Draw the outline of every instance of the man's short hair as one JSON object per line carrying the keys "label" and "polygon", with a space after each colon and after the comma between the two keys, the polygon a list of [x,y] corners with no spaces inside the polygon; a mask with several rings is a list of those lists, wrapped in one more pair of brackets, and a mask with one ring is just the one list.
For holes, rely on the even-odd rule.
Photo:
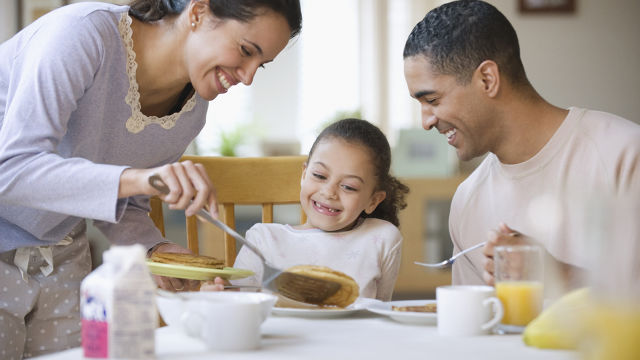
{"label": "man's short hair", "polygon": [[440,74],[447,75],[452,75],[461,83],[468,83],[477,67],[485,60],[491,60],[497,63],[501,74],[506,76],[513,84],[529,84],[520,57],[520,51],[517,36],[514,28],[504,15],[493,6],[483,1],[463,0],[448,3],[432,10],[414,27],[406,42],[403,55],[405,59],[412,56],[421,55],[425,56],[435,71]]}

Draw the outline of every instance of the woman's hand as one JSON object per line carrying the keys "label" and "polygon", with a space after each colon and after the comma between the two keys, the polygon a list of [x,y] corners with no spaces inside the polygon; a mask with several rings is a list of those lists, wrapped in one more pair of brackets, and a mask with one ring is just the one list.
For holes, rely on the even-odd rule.
{"label": "woman's hand", "polygon": [[[203,207],[208,207],[210,215],[218,219],[218,207],[215,190],[211,181],[202,165],[187,160],[149,169],[134,169],[130,168],[123,171],[120,178],[119,198],[142,194],[159,196],[164,202],[168,203],[170,209],[185,209],[186,216],[191,216],[195,214]],[[163,194],[149,184],[148,180],[150,176],[155,174],[159,176],[169,189],[169,194]]]}
{"label": "woman's hand", "polygon": [[[200,281],[182,279],[153,275],[154,280],[159,287],[165,290],[172,291],[198,291],[200,287]],[[153,253],[159,252],[162,253],[185,253],[189,254],[193,253],[189,250],[172,243],[165,243],[154,249]]]}
{"label": "woman's hand", "polygon": [[230,283],[226,280],[219,277],[215,277],[214,281],[204,281],[200,287],[200,291],[223,291],[225,285],[230,285]]}

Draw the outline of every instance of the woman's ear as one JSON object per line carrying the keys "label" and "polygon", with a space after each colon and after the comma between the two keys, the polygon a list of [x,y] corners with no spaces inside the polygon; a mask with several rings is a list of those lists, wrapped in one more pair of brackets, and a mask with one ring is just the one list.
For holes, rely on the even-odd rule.
{"label": "woman's ear", "polygon": [[377,207],[386,197],[386,192],[381,190],[379,191],[374,192],[370,199],[369,203],[364,210],[366,214],[371,214]]}
{"label": "woman's ear", "polygon": [[302,184],[306,174],[307,167],[307,163],[305,163],[307,162],[303,163],[303,168],[302,170],[300,182],[302,186]]}
{"label": "woman's ear", "polygon": [[485,60],[477,67],[473,75],[473,81],[476,82],[481,89],[483,93],[492,98],[494,98],[498,93],[500,89],[500,74],[498,64],[491,60]]}

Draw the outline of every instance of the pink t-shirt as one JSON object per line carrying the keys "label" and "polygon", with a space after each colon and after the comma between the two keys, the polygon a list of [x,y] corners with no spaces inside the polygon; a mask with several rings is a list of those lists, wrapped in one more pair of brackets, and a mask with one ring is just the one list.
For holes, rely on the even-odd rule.
{"label": "pink t-shirt", "polygon": [[[640,183],[640,126],[630,121],[607,113],[576,108],[570,108],[569,114],[547,144],[532,158],[522,163],[511,165],[502,164],[494,154],[489,154],[481,164],[458,188],[453,198],[449,221],[450,232],[455,253],[486,240],[490,230],[497,229],[499,223],[503,222],[513,229],[538,241],[555,259],[571,265],[586,268],[589,261],[589,243],[607,216],[607,211],[603,211],[613,198],[635,196]],[[458,259],[453,267],[453,284],[483,284],[484,257],[481,251],[474,251]]]}

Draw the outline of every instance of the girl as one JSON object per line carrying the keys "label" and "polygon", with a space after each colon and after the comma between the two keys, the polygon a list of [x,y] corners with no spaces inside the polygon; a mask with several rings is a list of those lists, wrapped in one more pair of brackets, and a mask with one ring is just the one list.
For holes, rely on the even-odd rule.
{"label": "girl", "polygon": [[[217,206],[211,182],[202,168],[192,163],[177,161],[202,128],[209,102],[240,82],[250,85],[258,68],[274,59],[301,27],[300,0],[133,0],[130,6],[85,2],[62,7],[40,18],[0,46],[0,274],[0,287],[3,291],[0,312],[0,339],[3,359],[29,357],[80,345],[79,287],[81,280],[91,269],[85,219],[89,217],[113,244],[141,243],[151,251],[182,252],[188,251],[165,241],[148,216],[148,196],[158,195],[174,209],[185,209],[189,216],[207,204],[215,217]],[[165,197],[147,183],[147,178],[157,172],[171,190]],[[186,284],[178,279],[155,278],[163,288],[180,290]]]}
{"label": "girl", "polygon": [[[390,174],[391,154],[387,139],[377,127],[363,120],[345,119],[330,125],[318,137],[312,147],[302,173],[300,199],[301,205],[307,216],[307,223],[296,226],[277,224],[255,224],[245,236],[262,251],[267,261],[283,269],[300,264],[327,266],[353,277],[360,287],[360,296],[379,299],[385,301],[390,300],[399,269],[402,238],[398,228],[398,211],[406,206],[404,199],[409,189]],[[262,278],[262,265],[258,257],[244,246],[238,254],[234,267],[253,270],[256,275],[250,278],[234,281],[233,285],[260,285]],[[222,281],[217,279],[215,287],[210,284],[203,285],[203,290],[221,289]]]}

